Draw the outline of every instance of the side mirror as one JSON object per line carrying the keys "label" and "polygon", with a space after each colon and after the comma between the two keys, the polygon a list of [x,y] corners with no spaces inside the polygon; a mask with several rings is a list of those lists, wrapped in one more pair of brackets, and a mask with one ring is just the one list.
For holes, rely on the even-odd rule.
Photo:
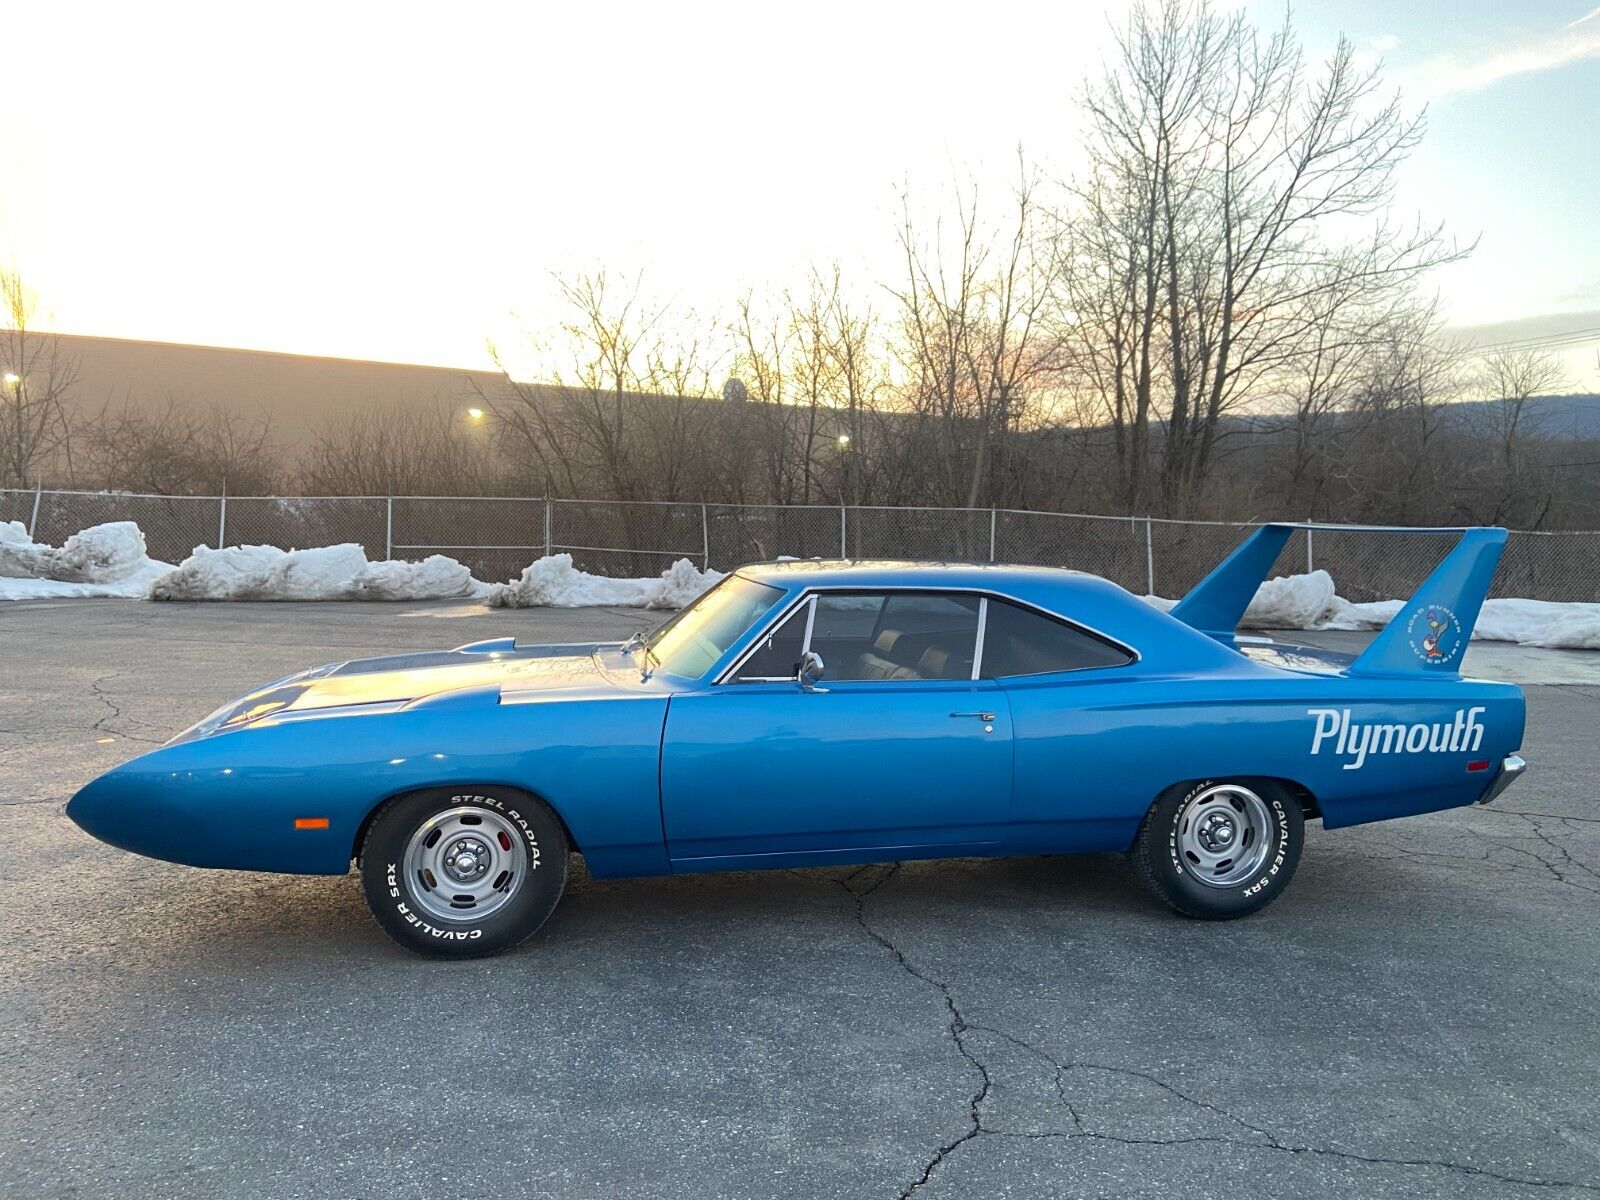
{"label": "side mirror", "polygon": [[797,680],[803,689],[810,690],[815,690],[815,683],[823,677],[825,668],[823,660],[820,655],[813,651],[807,651],[802,656],[798,665]]}

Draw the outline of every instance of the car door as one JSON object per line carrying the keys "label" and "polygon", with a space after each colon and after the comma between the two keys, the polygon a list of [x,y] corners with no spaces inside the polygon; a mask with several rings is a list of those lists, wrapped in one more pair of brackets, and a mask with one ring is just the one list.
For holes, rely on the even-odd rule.
{"label": "car door", "polygon": [[[1024,854],[1125,849],[1152,797],[1129,793],[1124,781],[1146,761],[1159,760],[1163,741],[1140,705],[1148,696],[1138,692],[1138,676],[1127,669],[1137,662],[1135,650],[1056,616],[997,597],[986,602],[981,677],[994,680],[1007,698],[1015,740],[1011,851]],[[1143,750],[1143,757],[1130,763],[1128,755]]]}
{"label": "car door", "polygon": [[[981,604],[977,596],[925,591],[823,591],[809,595],[783,617],[746,658],[710,687],[672,697],[664,730],[661,777],[663,817],[669,855],[678,869],[729,865],[729,858],[783,855],[796,862],[848,859],[853,851],[937,846],[947,853],[980,852],[1005,837],[1011,799],[1011,719],[1003,692],[993,681],[975,678]],[[796,681],[796,664],[808,649],[824,658],[823,676],[810,688]]]}

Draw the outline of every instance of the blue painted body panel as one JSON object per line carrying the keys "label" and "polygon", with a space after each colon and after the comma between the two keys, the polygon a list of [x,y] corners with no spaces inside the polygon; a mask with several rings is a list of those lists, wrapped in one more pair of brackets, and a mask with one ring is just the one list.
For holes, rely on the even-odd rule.
{"label": "blue painted body panel", "polygon": [[[1009,598],[1061,616],[1137,651],[1128,665],[990,681],[837,682],[811,692],[794,683],[718,684],[719,674],[765,633],[758,622],[700,679],[645,672],[614,645],[523,647],[501,638],[450,651],[338,663],[278,682],[222,710],[169,744],[102,775],[74,796],[67,813],[93,836],[138,853],[199,866],[322,874],[347,871],[364,821],[388,798],[423,787],[490,785],[522,789],[551,804],[597,877],[912,858],[1126,849],[1154,797],[1177,782],[1213,777],[1272,777],[1302,788],[1329,828],[1473,803],[1485,793],[1492,764],[1521,747],[1524,700],[1515,686],[1459,678],[1456,668],[1497,552],[1496,531],[1472,531],[1367,653],[1355,659],[1232,644],[1232,629],[1196,628],[1235,621],[1276,552],[1282,526],[1254,534],[1169,616],[1104,580],[1055,569],[990,565],[814,562],[753,565],[739,573],[785,593],[774,614],[809,591],[844,588],[953,590]],[[1425,652],[1413,629],[1425,614],[1434,644]],[[327,818],[327,829],[296,829],[303,817]]]}
{"label": "blue painted body panel", "polygon": [[[921,845],[999,846],[1007,836],[1011,794],[1011,725],[1003,693],[992,683],[918,681],[900,684],[840,683],[814,694],[787,683],[731,685],[684,692],[672,698],[662,753],[661,794],[665,832],[673,861],[746,854],[816,853]],[[992,710],[993,722],[951,718],[952,711]]]}

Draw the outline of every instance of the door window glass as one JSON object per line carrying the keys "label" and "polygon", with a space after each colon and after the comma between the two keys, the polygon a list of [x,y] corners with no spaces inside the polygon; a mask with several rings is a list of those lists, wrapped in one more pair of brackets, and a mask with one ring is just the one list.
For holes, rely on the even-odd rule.
{"label": "door window glass", "polygon": [[977,630],[978,598],[959,594],[905,592],[901,593],[824,593],[819,596],[810,646],[824,661],[823,682],[971,679]]}
{"label": "door window glass", "polygon": [[737,680],[746,681],[796,678],[803,645],[810,604],[802,604],[762,641],[758,647],[743,663],[737,673]]}

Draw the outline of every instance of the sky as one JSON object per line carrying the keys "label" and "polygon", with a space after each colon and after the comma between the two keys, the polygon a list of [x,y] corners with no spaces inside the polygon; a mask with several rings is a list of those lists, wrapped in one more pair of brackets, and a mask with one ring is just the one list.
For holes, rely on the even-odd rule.
{"label": "sky", "polygon": [[[900,189],[931,210],[958,180],[998,199],[1014,176],[1018,146],[1064,176],[1076,165],[1076,92],[1102,64],[1125,2],[709,4],[104,4],[0,0],[7,47],[0,98],[0,264],[20,271],[39,297],[42,323],[58,331],[468,367],[488,366],[486,341],[514,347],[520,330],[557,319],[553,276],[605,267],[696,313],[726,313],[739,295],[801,285],[809,265],[836,262],[854,279],[893,279]],[[1298,5],[1292,19],[1313,58],[1347,34],[1429,118],[1429,137],[1403,172],[1397,210],[1437,219],[1479,249],[1435,279],[1448,319],[1486,341],[1599,328],[1600,16],[1583,1],[1369,0]],[[1600,336],[1563,350],[1574,385],[1600,389]],[[1283,5],[1242,1],[1261,25],[1282,21]]]}

